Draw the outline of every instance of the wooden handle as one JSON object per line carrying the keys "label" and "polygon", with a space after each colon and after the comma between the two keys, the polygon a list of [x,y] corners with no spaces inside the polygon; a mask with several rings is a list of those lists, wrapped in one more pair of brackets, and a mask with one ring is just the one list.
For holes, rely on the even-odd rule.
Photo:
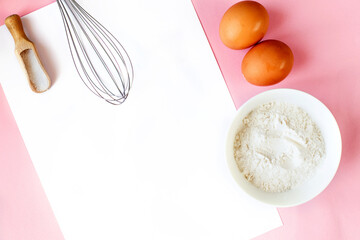
{"label": "wooden handle", "polygon": [[29,41],[30,41],[27,37],[24,31],[21,20],[20,16],[15,14],[10,16],[5,19],[5,24],[13,37],[16,45],[22,39]]}

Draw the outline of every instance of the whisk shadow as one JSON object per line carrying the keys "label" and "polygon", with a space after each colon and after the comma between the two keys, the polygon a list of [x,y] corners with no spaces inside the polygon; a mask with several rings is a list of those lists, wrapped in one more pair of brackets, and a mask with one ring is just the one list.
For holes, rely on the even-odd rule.
{"label": "whisk shadow", "polygon": [[58,74],[55,62],[53,61],[52,56],[53,55],[46,47],[41,40],[36,37],[36,35],[33,30],[35,26],[29,23],[27,19],[22,19],[24,30],[27,35],[32,42],[34,43],[39,55],[41,62],[43,65],[51,80],[53,86],[56,82]]}

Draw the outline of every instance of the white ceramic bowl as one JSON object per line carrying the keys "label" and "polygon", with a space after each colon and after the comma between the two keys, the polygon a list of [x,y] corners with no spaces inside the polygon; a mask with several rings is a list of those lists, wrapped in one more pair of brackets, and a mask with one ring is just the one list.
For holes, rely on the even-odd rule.
{"label": "white ceramic bowl", "polygon": [[[233,177],[238,184],[247,194],[260,201],[278,207],[288,207],[298,205],[306,202],[312,199],[319,194],[326,188],[333,178],[337,170],[340,161],[342,145],[340,131],[336,121],[332,114],[324,104],[314,97],[304,92],[291,89],[277,89],[264,92],[253,97],[241,106],[237,113],[228,133],[226,147],[226,152],[229,169]],[[288,191],[280,193],[269,193],[259,189],[247,181],[239,170],[234,158],[233,147],[235,136],[242,123],[243,118],[256,107],[272,101],[284,101],[298,106],[305,110],[316,123],[320,129],[324,138],[325,143],[326,157],[318,167],[314,176],[307,181]]]}

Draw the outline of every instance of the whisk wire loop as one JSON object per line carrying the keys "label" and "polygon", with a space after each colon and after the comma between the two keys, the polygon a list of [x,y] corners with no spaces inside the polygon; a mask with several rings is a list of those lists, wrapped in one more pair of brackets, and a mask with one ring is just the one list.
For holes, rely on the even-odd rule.
{"label": "whisk wire loop", "polygon": [[[113,41],[109,38],[108,37],[101,28],[98,27],[99,23],[88,14],[80,5],[75,2],[74,4],[78,7],[78,10],[82,13],[79,15],[86,25],[89,28],[93,31],[95,38],[96,36],[97,41],[101,42],[102,44],[101,46],[111,60],[111,62],[116,69],[117,73],[124,77],[121,69],[113,54],[110,50],[108,45],[106,43],[101,37],[104,37],[108,42],[116,51],[119,55],[122,60],[122,63],[125,64],[123,60],[123,58],[120,53],[115,46],[116,46]],[[119,87],[113,76],[109,70],[109,74],[110,74],[112,79],[116,85],[119,91],[120,91]],[[123,90],[125,89],[125,86],[123,82],[122,83],[121,81]],[[97,30],[101,35],[100,37],[96,31]],[[84,17],[85,16],[89,17],[88,19]],[[95,31],[94,28],[96,28],[96,30]],[[105,46],[106,50],[104,48]]]}
{"label": "whisk wire loop", "polygon": [[123,103],[128,96],[134,77],[134,71],[132,63],[128,54],[120,42],[101,24],[85,10],[74,0],[57,0],[60,11],[63,21],[70,51],[75,67],[81,79],[89,90],[99,97],[112,104],[119,105]]}

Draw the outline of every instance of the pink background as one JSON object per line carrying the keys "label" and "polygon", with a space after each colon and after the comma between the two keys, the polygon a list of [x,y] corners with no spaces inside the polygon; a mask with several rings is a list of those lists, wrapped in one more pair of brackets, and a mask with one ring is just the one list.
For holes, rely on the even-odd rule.
{"label": "pink background", "polygon": [[[311,94],[326,104],[333,113],[339,124],[343,141],[343,153],[339,170],[329,187],[315,199],[298,207],[278,209],[285,225],[255,239],[358,239],[360,235],[358,224],[360,220],[360,173],[360,134],[360,113],[359,109],[360,93],[360,19],[358,15],[360,4],[357,0],[349,0],[345,2],[320,0],[316,1],[305,0],[301,1],[290,0],[286,1],[277,0],[267,1],[259,0],[270,13],[270,27],[264,39],[277,39],[285,42],[291,47],[295,56],[294,68],[288,77],[281,83],[272,87],[258,87],[250,85],[241,75],[241,61],[247,50],[237,51],[226,48],[221,42],[218,35],[218,27],[222,14],[237,0],[192,0],[216,57],[236,106],[239,107],[244,101],[258,93],[268,89],[285,87],[302,90]],[[0,239],[9,240],[24,239],[62,239],[61,235],[45,195],[33,168],[2,92],[0,90],[0,146],[8,146],[0,148],[0,191],[0,200],[8,204],[7,209],[1,209],[0,228]],[[2,7],[0,11],[0,25],[6,16],[14,13],[25,14],[45,5],[53,0],[2,0]]]}
{"label": "pink background", "polygon": [[63,237],[42,187],[28,154],[6,100],[3,91],[0,86],[0,240],[61,240]]}

